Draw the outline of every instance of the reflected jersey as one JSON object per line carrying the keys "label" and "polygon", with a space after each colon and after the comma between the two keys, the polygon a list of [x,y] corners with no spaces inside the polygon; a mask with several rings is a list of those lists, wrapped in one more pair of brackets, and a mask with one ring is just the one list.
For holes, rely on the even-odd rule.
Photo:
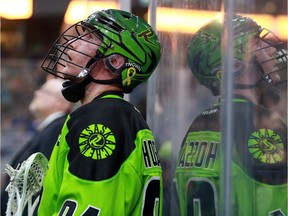
{"label": "reflected jersey", "polygon": [[[263,107],[253,105],[251,102],[243,98],[234,99],[233,125],[234,129],[232,136],[233,143],[232,148],[233,153],[232,158],[232,179],[233,185],[232,200],[233,210],[232,215],[247,216],[247,215],[260,216],[287,215],[287,127],[279,118],[275,118],[273,114]],[[190,127],[181,146],[178,158],[175,176],[175,180],[181,215],[216,215],[220,216],[219,205],[220,207],[220,180],[221,172],[220,165],[221,157],[220,106],[217,104],[201,113],[195,120]]]}
{"label": "reflected jersey", "polygon": [[139,112],[129,103],[123,100],[121,96],[110,92],[94,99],[91,103],[84,105],[76,110],[67,118],[58,141],[54,148],[49,164],[49,168],[44,181],[44,190],[38,213],[42,216],[51,215],[91,215],[95,216],[108,215],[161,215],[162,209],[162,172],[156,149],[154,138],[146,123]]}

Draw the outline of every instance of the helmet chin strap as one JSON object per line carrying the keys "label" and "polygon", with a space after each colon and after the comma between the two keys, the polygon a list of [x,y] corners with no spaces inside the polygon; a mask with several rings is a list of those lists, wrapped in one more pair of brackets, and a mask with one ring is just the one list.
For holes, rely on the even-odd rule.
{"label": "helmet chin strap", "polygon": [[[273,107],[277,105],[280,101],[281,97],[279,91],[276,90],[278,89],[273,88],[269,87],[271,88],[266,88],[264,92],[260,93],[259,102],[258,100],[259,105],[262,105],[268,109]],[[249,85],[235,84],[234,85],[236,89],[250,89],[257,88],[260,84],[263,79],[260,79],[257,83],[253,85]]]}
{"label": "helmet chin strap", "polygon": [[86,86],[92,82],[104,85],[108,85],[116,83],[118,83],[119,79],[99,80],[94,79],[89,75],[87,75],[85,79],[79,82],[67,81],[62,84],[63,87],[61,91],[65,99],[71,102],[75,103],[82,99],[84,97],[86,89]]}
{"label": "helmet chin strap", "polygon": [[67,81],[62,84],[63,88],[62,88],[61,92],[65,99],[71,102],[75,103],[82,99],[84,97],[86,89],[86,86],[92,82],[99,84],[106,85],[114,84],[119,82],[119,79],[115,78],[117,79],[99,80],[95,79],[89,75],[91,69],[89,69],[93,64],[98,62],[103,54],[99,51],[97,51],[96,55],[88,61],[85,68],[78,74],[77,78],[84,78],[80,81]]}
{"label": "helmet chin strap", "polygon": [[83,78],[80,82],[70,81],[70,80],[63,83],[62,85],[63,87],[61,91],[65,99],[71,102],[75,103],[82,99],[84,97],[87,85],[91,83],[92,82],[99,84],[105,85],[109,85],[117,83],[119,83],[119,78],[114,79],[102,80],[95,79],[89,75],[89,71],[88,73],[86,72],[90,70],[88,69],[84,69],[79,73],[78,77],[80,78],[84,75],[85,75],[84,80]]}
{"label": "helmet chin strap", "polygon": [[235,88],[236,89],[251,89],[256,88],[256,86],[258,85],[254,84],[249,85],[241,84],[234,83],[233,85]]}
{"label": "helmet chin strap", "polygon": [[83,81],[79,82],[67,81],[62,84],[63,88],[62,88],[61,92],[65,99],[71,102],[75,103],[82,99],[83,98],[85,94],[86,86],[90,83],[91,83],[90,77],[88,74],[87,76]]}

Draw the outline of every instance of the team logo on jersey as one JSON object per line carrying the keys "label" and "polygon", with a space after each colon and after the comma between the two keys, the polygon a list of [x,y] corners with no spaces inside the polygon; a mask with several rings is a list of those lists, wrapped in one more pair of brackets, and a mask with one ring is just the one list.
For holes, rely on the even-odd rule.
{"label": "team logo on jersey", "polygon": [[87,157],[91,158],[95,160],[99,160],[104,159],[112,155],[116,147],[116,142],[115,137],[112,131],[107,127],[101,124],[92,124],[82,131],[79,138],[79,147],[81,154]]}
{"label": "team logo on jersey", "polygon": [[248,143],[249,152],[253,155],[254,158],[259,160],[264,163],[267,163],[272,164],[280,162],[284,160],[285,156],[284,146],[283,142],[281,138],[275,131],[268,129],[259,129],[251,134]]}

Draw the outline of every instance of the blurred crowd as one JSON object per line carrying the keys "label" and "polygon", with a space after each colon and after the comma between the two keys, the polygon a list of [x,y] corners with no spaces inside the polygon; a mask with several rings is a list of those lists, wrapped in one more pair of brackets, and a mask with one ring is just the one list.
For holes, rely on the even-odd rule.
{"label": "blurred crowd", "polygon": [[33,92],[46,80],[45,74],[41,72],[40,66],[40,62],[36,60],[26,59],[27,60],[6,59],[2,59],[1,70],[1,173],[3,173],[6,164],[14,155],[21,146],[29,140],[31,136],[35,131],[36,126],[32,116],[28,108],[30,102],[33,96]]}

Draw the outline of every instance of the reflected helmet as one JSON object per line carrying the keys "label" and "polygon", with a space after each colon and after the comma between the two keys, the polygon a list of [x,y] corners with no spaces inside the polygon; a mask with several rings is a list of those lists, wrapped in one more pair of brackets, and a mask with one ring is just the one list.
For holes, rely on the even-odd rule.
{"label": "reflected helmet", "polygon": [[[214,95],[220,95],[220,80],[223,69],[222,64],[222,54],[221,39],[223,32],[223,26],[220,19],[216,19],[207,24],[195,33],[190,42],[188,49],[187,57],[189,66],[199,83],[209,88]],[[251,55],[252,63],[260,74],[262,81],[275,84],[269,75],[269,73],[279,72],[280,69],[276,71],[271,71],[265,75],[264,71],[260,64],[267,63],[257,60],[254,54],[261,50],[248,51],[248,42],[253,38],[261,40],[268,44],[268,46],[261,49],[267,49],[272,46],[277,49],[277,54],[267,61],[278,60],[277,62],[287,62],[287,53],[279,48],[282,43],[273,33],[268,30],[261,28],[256,22],[249,18],[235,15],[233,19],[234,43],[234,68],[233,74],[236,75],[240,73],[242,68],[243,62],[247,59],[247,55]],[[253,85],[245,85],[234,86],[237,88],[254,88],[257,84]],[[274,41],[268,41],[268,34],[270,38],[271,34]]]}
{"label": "reflected helmet", "polygon": [[[118,83],[122,88],[125,93],[129,93],[139,84],[146,81],[155,69],[159,62],[161,54],[161,49],[158,37],[152,27],[139,17],[125,11],[110,9],[93,13],[86,19],[75,24],[69,28],[57,39],[44,60],[41,67],[46,71],[62,78],[72,80],[75,82],[79,81],[89,83],[85,78],[87,77],[94,82],[104,84]],[[78,40],[82,40],[89,43],[85,37],[89,32],[99,38],[100,44],[96,44],[100,47],[92,54],[76,51],[71,44]],[[106,67],[113,73],[119,75],[117,79],[109,80],[95,80],[89,76],[90,72],[101,59],[103,59]],[[70,49],[89,58],[89,60],[81,65],[71,62],[67,53]],[[115,68],[111,63],[110,58],[114,55],[122,55],[125,59],[125,64],[119,68]],[[79,68],[79,74],[75,76],[62,71],[67,63],[73,64]]]}

